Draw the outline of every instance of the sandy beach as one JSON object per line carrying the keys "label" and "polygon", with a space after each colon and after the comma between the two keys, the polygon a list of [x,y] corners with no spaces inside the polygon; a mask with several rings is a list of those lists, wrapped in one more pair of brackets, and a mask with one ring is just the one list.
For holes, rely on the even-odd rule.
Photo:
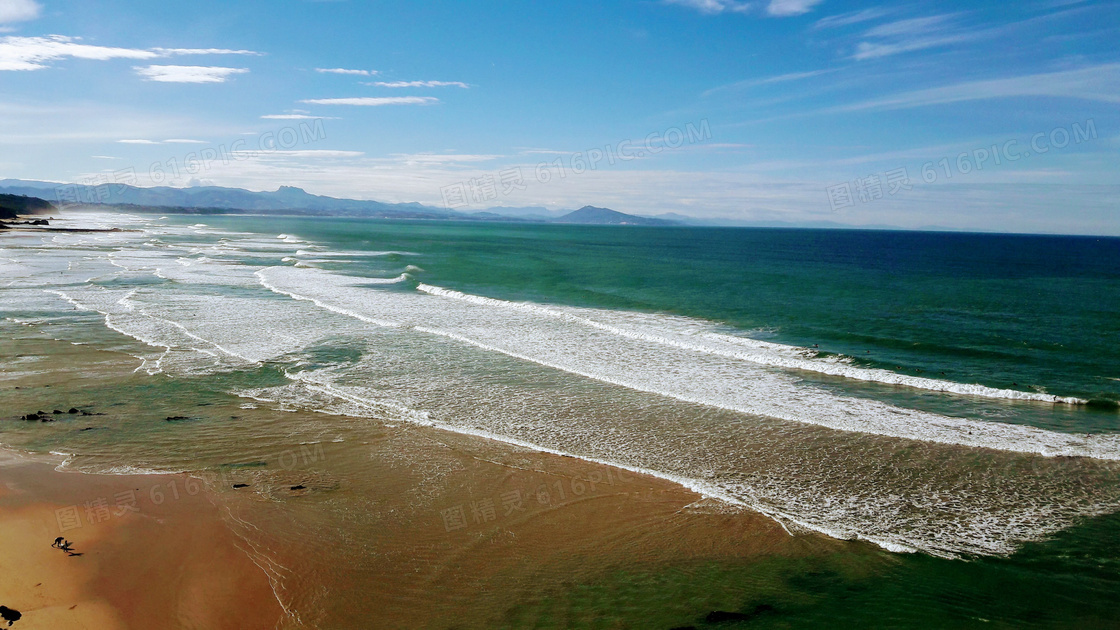
{"label": "sandy beach", "polygon": [[[0,545],[0,591],[5,605],[22,613],[14,628],[272,628],[282,613],[264,573],[239,549],[237,540],[221,521],[218,509],[200,489],[194,496],[184,491],[177,500],[166,500],[158,506],[140,497],[173,481],[188,482],[184,476],[126,475],[93,475],[57,472],[51,463],[5,454],[1,455]],[[70,554],[51,545],[58,535],[73,544]]]}
{"label": "sandy beach", "polygon": [[[216,394],[192,405],[175,397],[139,398],[129,383],[151,377],[135,374],[136,360],[120,353],[29,335],[3,342],[13,361],[0,392],[9,411],[3,422],[9,440],[47,430],[76,453],[60,473],[54,469],[62,458],[6,454],[1,470],[0,525],[6,533],[2,565],[22,568],[3,574],[2,604],[21,612],[16,628],[194,628],[459,627],[477,628],[542,624],[559,614],[563,626],[593,622],[603,611],[572,609],[542,613],[586,584],[632,579],[651,580],[669,570],[693,593],[656,611],[685,623],[696,618],[696,609],[735,610],[759,605],[738,589],[688,588],[688,572],[716,564],[748,566],[771,557],[818,557],[852,545],[805,532],[793,537],[771,518],[729,508],[664,479],[430,427],[355,419],[343,433],[322,433],[337,417]],[[101,444],[128,425],[158,428],[141,441],[153,453],[183,448],[199,459],[197,472],[191,475],[91,474],[76,471],[112,467],[114,449]],[[206,440],[223,441],[222,465],[207,464]],[[43,408],[53,422],[26,423],[14,412]],[[59,401],[74,401],[91,415],[50,413]],[[56,536],[65,536],[82,556],[72,557],[50,546]],[[205,427],[210,419],[226,422],[216,434]],[[648,584],[637,590],[636,601],[653,595]],[[60,517],[82,525],[63,532]],[[622,610],[619,619],[634,618],[634,610]],[[183,443],[186,431],[203,432]]]}

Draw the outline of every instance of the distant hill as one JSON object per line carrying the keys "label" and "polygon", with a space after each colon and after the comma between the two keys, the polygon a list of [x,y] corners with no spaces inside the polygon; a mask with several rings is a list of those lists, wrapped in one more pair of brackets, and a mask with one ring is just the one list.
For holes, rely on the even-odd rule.
{"label": "distant hill", "polygon": [[596,207],[588,205],[553,220],[553,222],[560,223],[595,225],[627,225],[660,226],[680,225],[678,221],[635,216],[600,207]]}
{"label": "distant hill", "polygon": [[80,202],[84,205],[130,206],[135,212],[147,208],[165,208],[169,211],[182,211],[192,209],[219,209],[242,212],[291,212],[298,214],[308,214],[384,218],[451,218],[465,216],[455,212],[414,203],[391,204],[377,201],[341,199],[310,194],[298,187],[282,186],[276,191],[256,192],[242,189],[211,186],[202,186],[185,188],[159,187],[144,188],[121,184],[107,184],[99,186],[78,185],[16,180],[0,180],[0,192],[56,197],[61,204]]}
{"label": "distant hill", "polygon": [[[391,203],[369,200],[343,199],[311,194],[298,187],[282,186],[277,190],[257,192],[243,189],[212,186],[194,186],[186,188],[160,187],[144,188],[120,184],[94,186],[30,180],[0,179],[0,197],[15,199],[33,198],[43,204],[34,209],[15,201],[19,213],[49,212],[58,209],[43,200],[56,201],[59,207],[72,206],[77,199],[81,205],[113,207],[132,212],[191,214],[266,214],[396,219],[439,219],[525,223],[557,223],[590,225],[691,226],[812,229],[874,229],[897,230],[905,228],[888,225],[860,225],[826,221],[794,222],[771,220],[689,217],[671,212],[652,217],[632,215],[589,205],[575,211],[555,210],[539,206],[519,207],[492,207],[477,211],[458,211],[412,203]],[[951,228],[924,226],[918,230],[947,231]],[[11,216],[11,210],[0,210],[0,219]]]}
{"label": "distant hill", "polygon": [[550,221],[568,212],[568,210],[550,210],[544,207],[537,206],[525,207],[514,207],[501,206],[484,209],[484,212],[500,216],[539,221]]}
{"label": "distant hill", "polygon": [[0,192],[41,197],[55,197],[64,205],[90,205],[111,206],[133,212],[196,214],[220,214],[269,213],[314,216],[334,216],[399,219],[445,219],[479,221],[547,222],[593,225],[680,225],[678,221],[636,216],[590,205],[569,213],[540,207],[496,207],[477,212],[461,212],[414,203],[387,203],[378,201],[345,199],[310,194],[298,187],[282,186],[275,191],[256,192],[243,189],[212,186],[177,188],[164,186],[145,188],[122,184],[84,185],[37,181],[0,179]]}
{"label": "distant hill", "polygon": [[22,195],[0,194],[0,219],[15,219],[18,215],[27,214],[47,213],[56,210],[55,206],[49,202],[41,198]]}

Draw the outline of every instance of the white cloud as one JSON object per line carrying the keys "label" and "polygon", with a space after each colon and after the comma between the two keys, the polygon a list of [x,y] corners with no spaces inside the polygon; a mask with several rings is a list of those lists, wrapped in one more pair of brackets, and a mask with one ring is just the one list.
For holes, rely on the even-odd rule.
{"label": "white cloud", "polygon": [[145,67],[134,67],[137,73],[150,81],[180,83],[225,83],[231,75],[250,72],[245,68],[211,67],[201,66],[154,65]]}
{"label": "white cloud", "polygon": [[0,0],[0,24],[33,20],[39,17],[41,10],[41,6],[33,0]]}
{"label": "white cloud", "polygon": [[46,62],[68,57],[93,60],[105,60],[117,58],[140,59],[150,59],[160,56],[155,51],[97,46],[77,43],[71,38],[59,35],[50,35],[45,37],[22,37],[10,36],[0,39],[0,71],[10,71],[37,70],[46,68]]}
{"label": "white cloud", "polygon": [[767,12],[769,15],[782,17],[802,15],[811,11],[815,5],[819,4],[823,0],[771,0],[767,8]]}
{"label": "white cloud", "polygon": [[160,142],[144,139],[122,139],[116,141],[119,143],[127,144],[148,145],[152,145],[161,144]]}
{"label": "white cloud", "polygon": [[307,104],[330,105],[373,106],[398,105],[426,105],[438,103],[439,99],[432,97],[419,97],[412,96],[408,97],[362,97],[344,98],[310,99],[299,101]]}
{"label": "white cloud", "polygon": [[261,119],[272,120],[307,120],[328,119],[333,120],[338,118],[332,117],[320,116],[316,116],[305,114],[291,113],[293,114],[284,114],[264,115],[260,116]]}
{"label": "white cloud", "polygon": [[365,83],[367,85],[390,88],[425,87],[452,87],[469,88],[468,84],[461,82],[454,81],[450,82],[442,81],[396,81],[394,82],[379,82]]}
{"label": "white cloud", "polygon": [[178,55],[247,55],[258,56],[263,54],[255,51],[213,48],[200,49],[184,48],[154,48],[150,50],[163,56]]}
{"label": "white cloud", "polygon": [[[337,150],[277,150],[263,152],[256,154],[259,158],[265,159],[276,157],[321,158],[352,158],[364,156],[364,152],[357,151]],[[255,155],[253,152],[234,152],[240,155],[243,153],[246,155]]]}
{"label": "white cloud", "polygon": [[[746,13],[752,11],[755,7],[754,3],[740,0],[661,0],[666,4],[688,7],[707,15],[714,15],[724,13]],[[823,0],[771,0],[766,8],[766,13],[771,16],[782,17],[802,15],[812,10],[815,5],[819,4]]]}
{"label": "white cloud", "polygon": [[168,49],[164,48],[140,49],[101,46],[80,43],[77,39],[61,35],[49,35],[40,37],[31,37],[9,36],[0,38],[0,71],[28,71],[46,69],[49,62],[67,58],[94,60],[126,59],[147,60],[175,55],[194,54],[258,54],[251,51],[220,49]]}
{"label": "white cloud", "polygon": [[426,164],[443,164],[466,163],[488,161],[502,157],[498,155],[472,154],[450,154],[420,153],[418,154],[393,154],[391,157],[400,161],[407,165]]}
{"label": "white cloud", "polygon": [[1120,103],[1120,63],[1094,66],[1074,70],[965,82],[934,88],[912,91],[832,109],[831,111],[851,111],[901,109],[931,105],[999,98],[1034,96],[1070,98],[1115,103]]}
{"label": "white cloud", "polygon": [[876,26],[865,32],[863,37],[874,41],[862,41],[858,43],[852,58],[862,60],[884,57],[907,52],[948,45],[976,38],[981,33],[955,30],[955,20],[960,14],[955,13],[900,20]]}
{"label": "white cloud", "polygon": [[341,68],[316,68],[315,71],[321,73],[325,73],[346,75],[369,76],[373,76],[379,74],[379,72],[375,70],[347,69]]}
{"label": "white cloud", "polygon": [[179,144],[207,144],[206,141],[190,139],[168,139],[163,141],[166,143]]}
{"label": "white cloud", "polygon": [[783,83],[801,80],[815,77],[837,71],[837,68],[791,73],[756,79],[750,79],[729,84],[710,89],[701,94],[702,97],[707,97],[722,92],[779,83]]}
{"label": "white cloud", "polygon": [[866,37],[879,37],[902,36],[909,37],[925,35],[945,29],[958,14],[943,14],[925,17],[905,19],[892,22],[873,27],[864,33]]}
{"label": "white cloud", "polygon": [[725,12],[737,12],[741,13],[749,11],[752,6],[750,2],[742,2],[734,0],[664,0],[665,4],[678,5],[694,9],[705,14],[719,14]]}
{"label": "white cloud", "polygon": [[119,160],[124,158],[102,155],[93,155],[90,157],[94,159],[113,160]]}
{"label": "white cloud", "polygon": [[829,28],[837,28],[860,23],[880,18],[888,15],[889,11],[881,8],[870,8],[857,11],[825,17],[819,20],[814,24],[814,28],[820,29]]}
{"label": "white cloud", "polygon": [[970,38],[964,36],[947,36],[939,37],[922,38],[898,43],[882,43],[860,42],[851,58],[857,60],[865,60],[879,58],[912,51],[921,50],[962,42]]}

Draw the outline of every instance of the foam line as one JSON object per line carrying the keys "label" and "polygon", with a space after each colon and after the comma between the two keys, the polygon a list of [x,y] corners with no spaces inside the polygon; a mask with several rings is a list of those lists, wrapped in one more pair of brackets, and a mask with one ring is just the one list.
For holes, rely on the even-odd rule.
{"label": "foam line", "polygon": [[[267,276],[284,268],[269,268],[256,272],[264,286],[276,292],[304,299],[329,310],[380,326],[406,327],[565,372],[632,389],[737,412],[826,427],[833,429],[945,444],[1054,456],[1073,456],[1120,460],[1120,434],[1087,435],[1055,432],[1029,426],[965,419],[897,407],[879,401],[838,396],[775,373],[748,369],[744,364],[706,363],[699,356],[737,358],[675,343],[650,342],[649,335],[616,333],[617,327],[607,326],[608,339],[577,333],[582,329],[604,330],[599,326],[580,325],[577,329],[546,328],[532,333],[533,321],[513,321],[485,311],[497,305],[508,311],[507,303],[468,295],[469,309],[462,311],[416,301],[422,294],[390,294],[360,287],[365,279],[341,276],[318,270],[287,270],[282,281],[301,285],[301,290],[280,286]],[[402,317],[396,320],[372,317],[361,309],[389,310],[395,302]],[[520,305],[511,308],[537,317],[543,310],[535,305]],[[656,349],[665,346],[690,353],[682,356],[667,355]],[[677,376],[681,365],[690,365],[688,377]]]}
{"label": "foam line", "polygon": [[803,358],[794,355],[813,356],[814,352],[808,349],[708,332],[702,334],[702,338],[721,344],[743,345],[759,351],[745,352],[673,339],[659,334],[629,330],[563,311],[527,302],[514,302],[473,295],[420,283],[416,289],[431,295],[495,307],[524,310],[592,327],[625,337],[748,361],[767,366],[808,371],[857,380],[893,385],[900,385],[924,390],[992,398],[1067,404],[1087,404],[1087,400],[1041,393],[994,388],[977,384],[966,384],[901,374],[882,369],[862,368],[841,363]]}

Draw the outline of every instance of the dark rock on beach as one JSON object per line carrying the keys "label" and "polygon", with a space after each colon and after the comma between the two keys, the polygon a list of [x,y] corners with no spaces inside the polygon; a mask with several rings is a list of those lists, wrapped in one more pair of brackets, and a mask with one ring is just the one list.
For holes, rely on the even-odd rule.
{"label": "dark rock on beach", "polygon": [[22,618],[22,614],[18,611],[10,608],[6,606],[0,605],[0,618],[9,623],[6,624],[10,627],[14,622],[19,620]]}
{"label": "dark rock on beach", "polygon": [[766,604],[760,604],[754,608],[754,610],[748,613],[721,611],[711,611],[705,618],[705,623],[719,623],[735,621],[747,621],[753,619],[759,615],[775,611],[773,606]]}
{"label": "dark rock on beach", "polygon": [[303,485],[297,485],[291,487],[291,490],[295,491],[299,490],[303,490],[307,488]]}
{"label": "dark rock on beach", "polygon": [[249,487],[249,484],[243,483],[236,483],[231,486],[236,489],[242,488]]}
{"label": "dark rock on beach", "polygon": [[79,412],[80,411],[76,408],[70,408],[67,413],[72,414],[78,414]]}
{"label": "dark rock on beach", "polygon": [[168,422],[173,422],[186,421],[192,418],[185,416],[169,416],[164,420]]}

